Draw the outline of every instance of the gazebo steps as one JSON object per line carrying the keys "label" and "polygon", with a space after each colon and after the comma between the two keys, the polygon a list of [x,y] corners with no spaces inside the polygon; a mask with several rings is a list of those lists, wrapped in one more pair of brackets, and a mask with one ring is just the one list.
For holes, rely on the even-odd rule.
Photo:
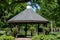
{"label": "gazebo steps", "polygon": [[32,40],[32,38],[15,38],[15,40]]}

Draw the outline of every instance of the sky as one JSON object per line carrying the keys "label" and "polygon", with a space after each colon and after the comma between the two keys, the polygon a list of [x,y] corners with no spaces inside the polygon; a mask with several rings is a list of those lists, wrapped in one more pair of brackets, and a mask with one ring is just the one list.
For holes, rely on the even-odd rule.
{"label": "sky", "polygon": [[40,9],[39,10],[42,8],[36,3],[31,4],[33,3],[31,2],[27,2],[27,5],[31,5],[32,9],[32,10],[36,12],[36,9]]}

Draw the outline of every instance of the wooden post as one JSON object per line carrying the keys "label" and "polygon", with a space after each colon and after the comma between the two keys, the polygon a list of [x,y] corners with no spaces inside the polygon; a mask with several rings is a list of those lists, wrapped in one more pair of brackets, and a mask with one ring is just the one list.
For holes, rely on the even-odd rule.
{"label": "wooden post", "polygon": [[38,25],[38,36],[39,34],[39,23]]}
{"label": "wooden post", "polygon": [[10,35],[13,36],[12,30],[12,26],[11,25],[13,24],[9,24],[10,28]]}
{"label": "wooden post", "polygon": [[[33,29],[31,28],[31,36],[33,36]],[[31,27],[33,27],[33,23],[31,24],[32,26]]]}
{"label": "wooden post", "polygon": [[45,24],[42,25],[44,25],[43,30],[44,35],[46,31],[45,30],[45,29],[47,26],[46,22]]}
{"label": "wooden post", "polygon": [[33,36],[32,31],[31,32],[31,36]]}
{"label": "wooden post", "polygon": [[16,25],[16,39],[18,36],[18,25]]}
{"label": "wooden post", "polygon": [[25,38],[27,35],[27,25],[26,23],[25,30]]}

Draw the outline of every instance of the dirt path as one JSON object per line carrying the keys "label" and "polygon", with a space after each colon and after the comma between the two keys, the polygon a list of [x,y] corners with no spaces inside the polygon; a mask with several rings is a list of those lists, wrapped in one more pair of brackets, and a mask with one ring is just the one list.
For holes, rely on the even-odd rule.
{"label": "dirt path", "polygon": [[32,40],[32,38],[15,38],[15,40]]}

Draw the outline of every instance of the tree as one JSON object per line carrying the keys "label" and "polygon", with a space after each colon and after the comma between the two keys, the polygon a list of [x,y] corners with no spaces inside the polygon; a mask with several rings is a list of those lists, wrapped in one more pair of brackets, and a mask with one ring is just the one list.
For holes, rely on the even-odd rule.
{"label": "tree", "polygon": [[[50,21],[51,25],[49,26],[53,27],[56,26],[54,27],[59,27],[60,25],[60,1],[58,0],[36,0],[38,1],[34,0],[32,2],[32,3],[36,3],[34,2],[38,3],[41,8],[40,10],[37,10],[38,13]],[[17,14],[22,11],[26,8],[26,4],[27,0],[25,1],[26,0],[21,0],[24,2],[22,2],[19,0],[0,0],[0,27],[8,27],[9,24],[7,23],[8,19],[9,19]]]}

